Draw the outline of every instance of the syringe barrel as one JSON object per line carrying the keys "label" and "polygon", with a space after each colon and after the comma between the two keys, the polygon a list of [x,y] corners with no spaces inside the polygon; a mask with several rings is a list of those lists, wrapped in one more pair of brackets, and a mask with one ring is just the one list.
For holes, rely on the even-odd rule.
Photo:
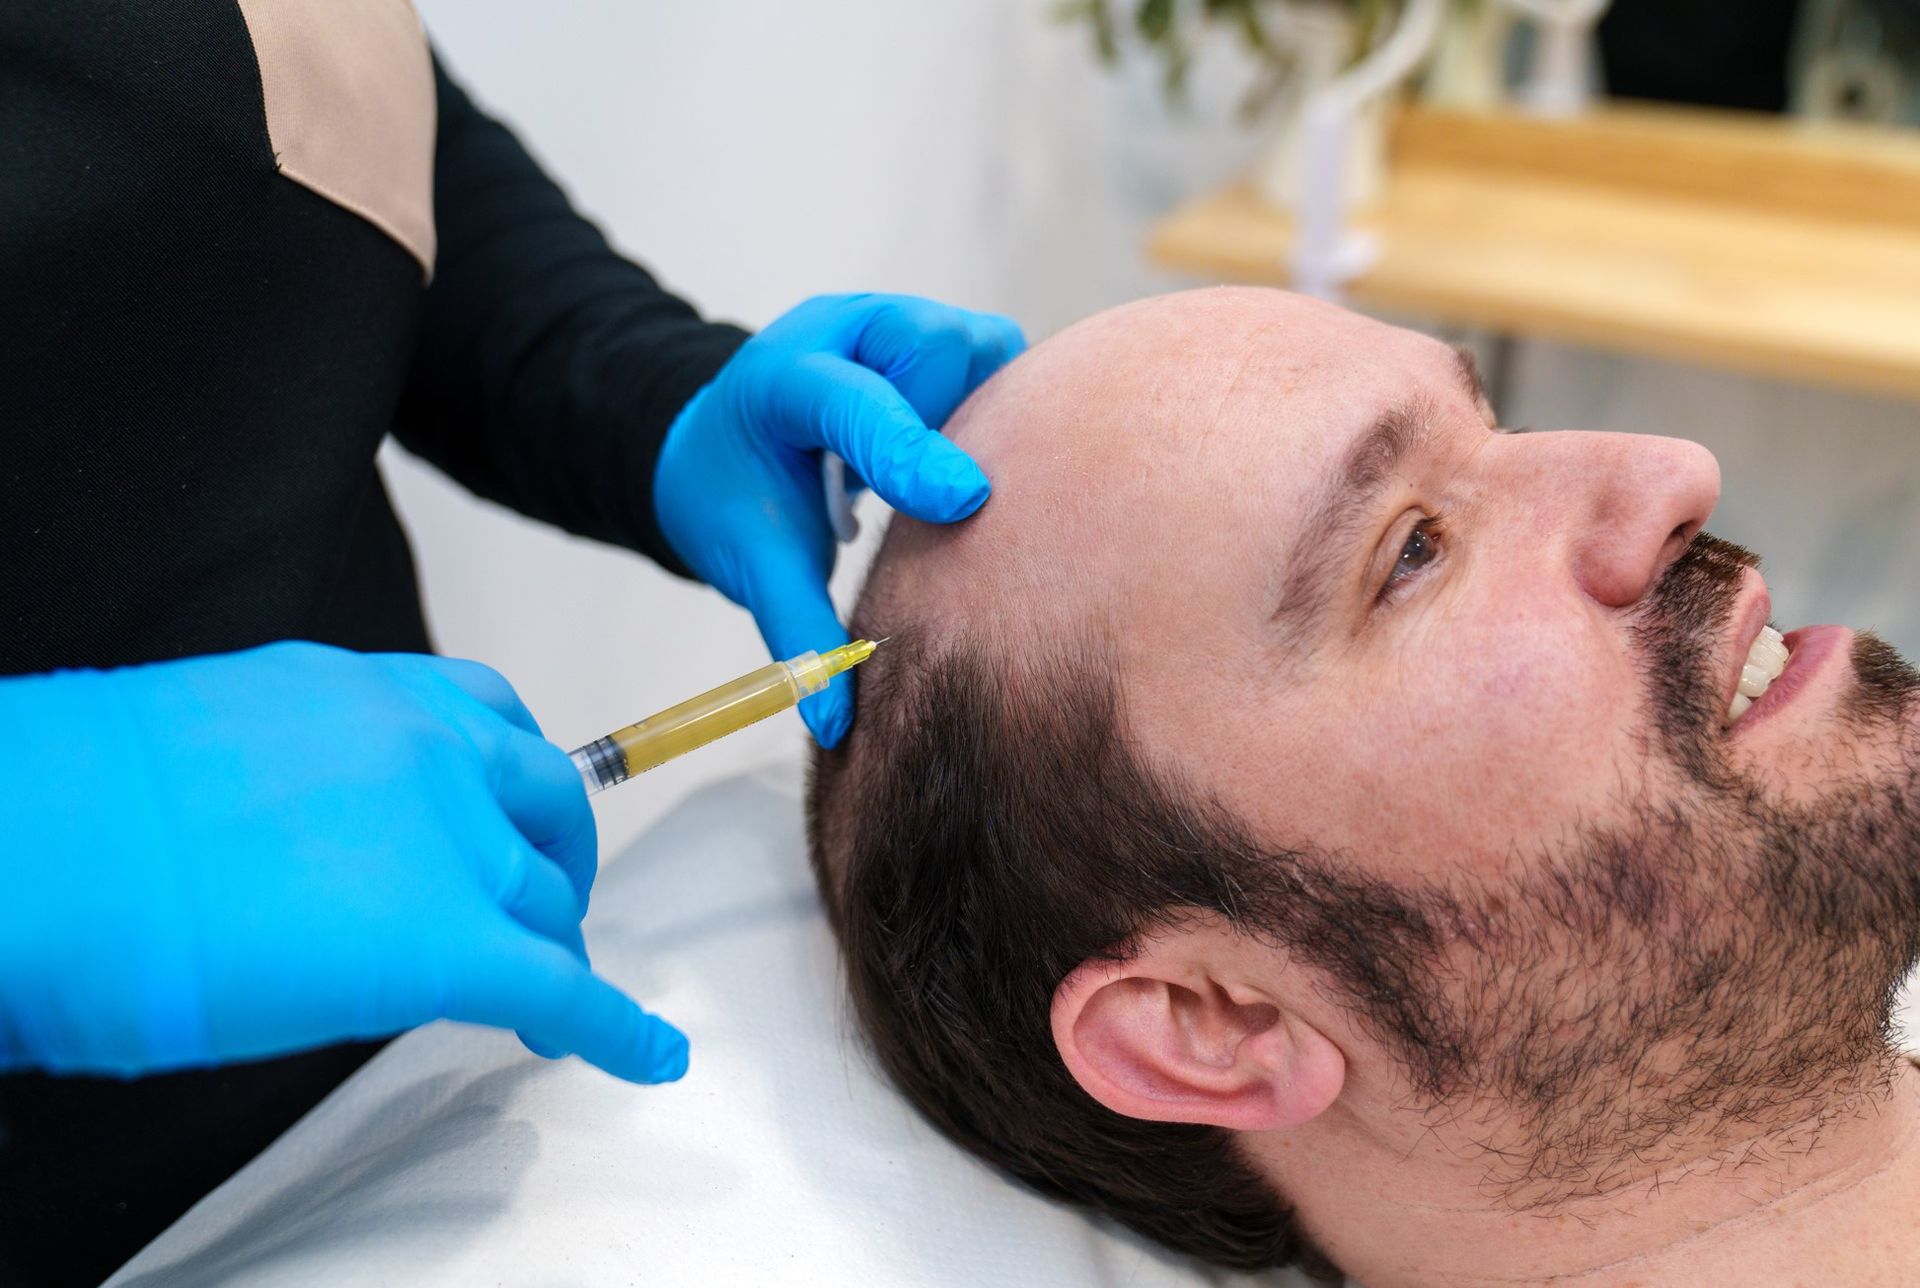
{"label": "syringe barrel", "polygon": [[817,653],[809,651],[787,661],[776,662],[685,701],[580,748],[571,754],[590,793],[601,791],[685,753],[787,709],[826,686],[832,677]]}

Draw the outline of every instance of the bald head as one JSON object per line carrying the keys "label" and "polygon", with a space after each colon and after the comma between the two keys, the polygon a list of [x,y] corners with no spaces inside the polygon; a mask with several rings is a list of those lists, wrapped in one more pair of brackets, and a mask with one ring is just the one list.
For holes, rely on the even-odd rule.
{"label": "bald head", "polygon": [[1115,608],[1144,595],[1170,615],[1180,612],[1179,582],[1238,552],[1219,536],[1242,523],[1262,526],[1324,473],[1359,408],[1391,405],[1423,387],[1469,406],[1455,353],[1439,343],[1309,298],[1275,290],[1223,287],[1144,299],[1089,317],[1033,348],[980,389],[954,416],[946,431],[982,465],[994,485],[993,498],[969,523],[948,527],[895,519],[858,616],[868,633],[910,628],[941,636],[960,631],[1119,634],[1124,628]]}

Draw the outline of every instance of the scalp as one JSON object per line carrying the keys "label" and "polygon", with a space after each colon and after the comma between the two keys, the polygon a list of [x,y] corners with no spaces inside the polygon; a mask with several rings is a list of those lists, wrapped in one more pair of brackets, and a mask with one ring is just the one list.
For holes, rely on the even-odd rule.
{"label": "scalp", "polygon": [[1273,449],[1299,426],[1324,422],[1309,411],[1312,392],[1347,384],[1348,369],[1397,342],[1429,342],[1314,299],[1266,288],[1220,287],[1150,297],[1097,313],[1038,344],[983,385],[955,414],[946,430],[988,473],[994,493],[976,517],[949,527],[895,518],[861,600],[858,620],[880,633],[911,627],[944,637],[965,629],[1015,639],[1059,639],[1063,631],[1098,633],[1101,620],[1135,582],[1127,563],[1146,549],[1175,550],[1193,529],[1193,503],[1231,488],[1260,489],[1272,473],[1251,467],[1252,452]]}

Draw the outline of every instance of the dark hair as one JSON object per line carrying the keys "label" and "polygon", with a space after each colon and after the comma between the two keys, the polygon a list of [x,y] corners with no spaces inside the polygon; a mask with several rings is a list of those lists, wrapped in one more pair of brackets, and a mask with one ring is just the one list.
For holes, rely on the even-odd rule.
{"label": "dark hair", "polygon": [[914,1105],[951,1139],[1042,1192],[1088,1206],[1176,1250],[1240,1270],[1299,1263],[1317,1274],[1332,1272],[1293,1229],[1289,1207],[1217,1127],[1142,1121],[1108,1111],[1078,1086],[1057,1054],[1049,1025],[1057,985],[1082,962],[1121,951],[1132,937],[1205,909],[1245,929],[1267,925],[1272,896],[1290,885],[1271,860],[1238,843],[1232,822],[1141,762],[1123,736],[1116,695],[1087,649],[1075,656],[1000,661],[966,640],[934,648],[917,638],[896,636],[862,674],[856,728],[839,750],[815,754],[808,796],[809,843],[815,869],[843,954],[854,1008],[881,1066]]}

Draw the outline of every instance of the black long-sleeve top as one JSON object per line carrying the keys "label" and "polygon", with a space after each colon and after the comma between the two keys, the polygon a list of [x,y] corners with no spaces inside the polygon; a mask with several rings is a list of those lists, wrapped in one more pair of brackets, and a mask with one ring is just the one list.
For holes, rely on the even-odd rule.
{"label": "black long-sleeve top", "polygon": [[[388,432],[476,492],[582,534],[633,547],[678,570],[651,514],[652,465],[672,417],[745,339],[741,330],[709,323],[608,247],[506,129],[479,111],[429,56],[405,0],[339,6],[378,21],[337,41],[315,41],[284,0],[0,0],[0,674],[135,663],[304,638],[364,649],[427,649],[411,557],[373,462]],[[25,1075],[0,1078],[0,1284],[96,1282],[272,1139],[373,1051],[365,1043],[241,1066],[126,1081]],[[351,172],[368,155],[405,156],[383,130],[418,133],[431,171],[430,227]],[[381,121],[360,90],[418,75],[393,101],[431,105],[436,120]]]}

